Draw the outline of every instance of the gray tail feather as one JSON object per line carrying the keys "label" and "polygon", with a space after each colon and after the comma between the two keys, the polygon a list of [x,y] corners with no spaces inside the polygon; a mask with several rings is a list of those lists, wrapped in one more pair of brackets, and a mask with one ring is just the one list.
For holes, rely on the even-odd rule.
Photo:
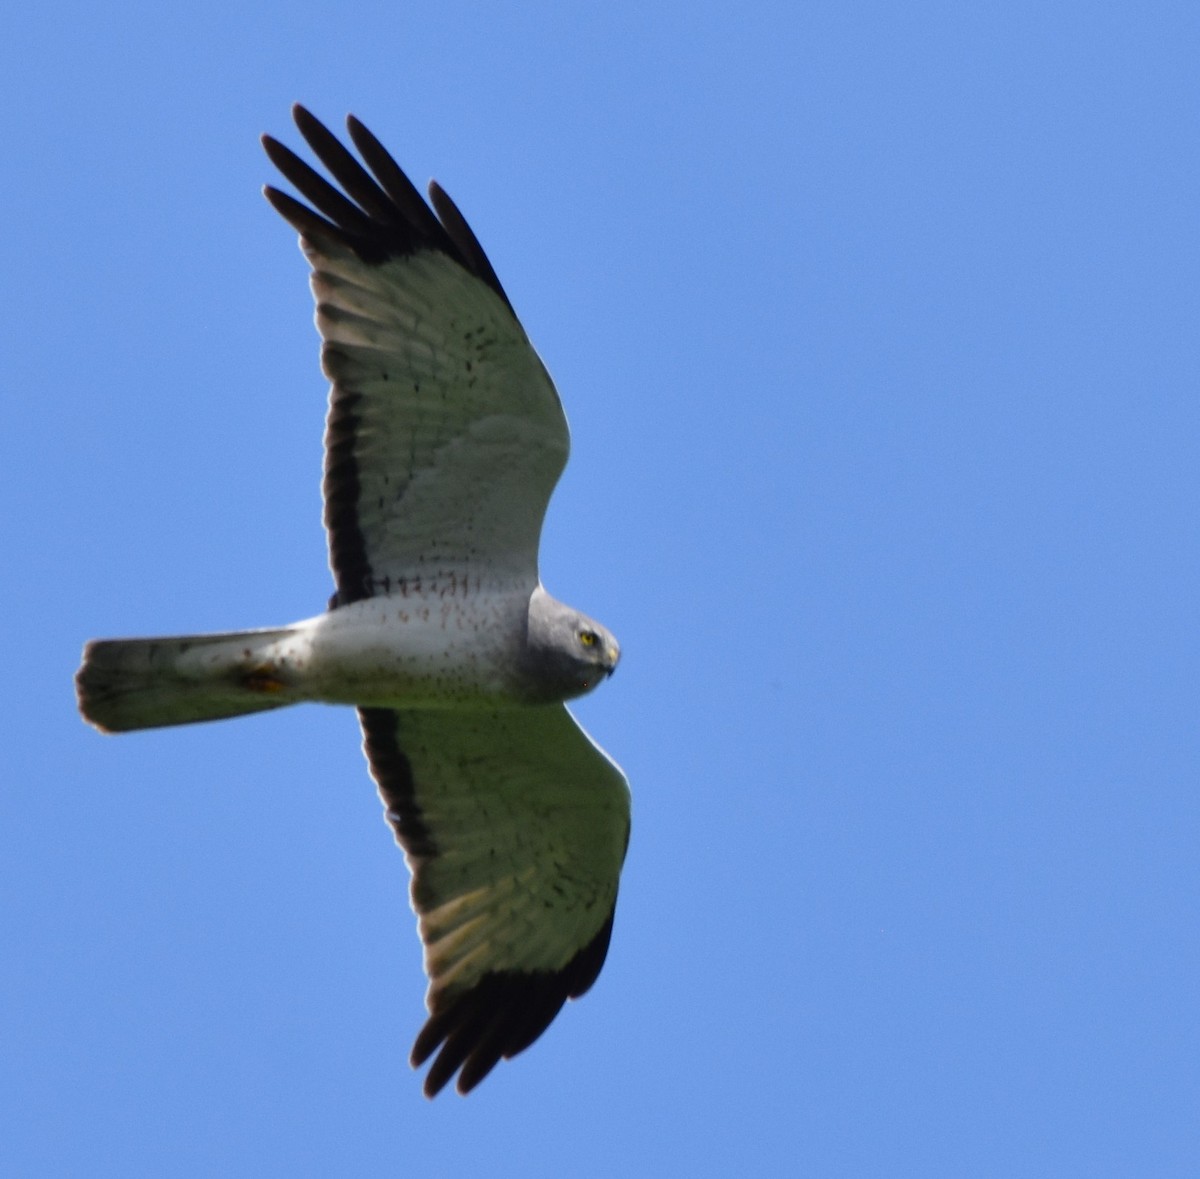
{"label": "gray tail feather", "polygon": [[139,639],[92,640],[85,645],[82,664],[75,678],[78,706],[85,719],[101,731],[118,732],[222,719],[280,707],[295,702],[295,696],[272,693],[270,680],[255,679],[253,674],[270,645],[290,635],[290,628],[202,635]]}

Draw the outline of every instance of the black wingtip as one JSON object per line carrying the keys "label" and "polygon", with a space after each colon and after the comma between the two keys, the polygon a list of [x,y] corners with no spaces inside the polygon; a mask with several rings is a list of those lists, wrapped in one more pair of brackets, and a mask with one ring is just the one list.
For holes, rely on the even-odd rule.
{"label": "black wingtip", "polygon": [[592,986],[605,960],[610,943],[616,903],[598,932],[560,971],[512,971],[488,972],[469,990],[447,1001],[444,995],[417,1036],[409,1060],[415,1069],[434,1057],[422,1087],[426,1097],[435,1097],[458,1072],[457,1091],[465,1095],[481,1082],[501,1059],[511,1059],[534,1043],[558,1015],[567,1000],[580,997]]}
{"label": "black wingtip", "polygon": [[436,180],[430,180],[428,187],[430,202],[438,218],[461,255],[466,259],[469,269],[494,289],[511,309],[511,304],[483,248],[458,207]]}
{"label": "black wingtip", "polygon": [[[309,216],[325,223],[315,240],[340,242],[371,266],[427,248],[445,254],[485,283],[512,309],[492,266],[463,218],[439,187],[436,205],[431,209],[376,137],[352,114],[345,119],[350,139],[361,155],[365,168],[333,133],[301,103],[293,103],[291,111],[296,127],[336,184],[332,184],[272,135],[262,135],[261,143],[271,161],[312,207]],[[289,206],[284,218],[296,227],[295,210]],[[448,223],[442,209],[451,209]]]}
{"label": "black wingtip", "polygon": [[344,244],[328,223],[303,204],[288,194],[270,185],[264,185],[262,191],[264,196],[272,206],[293,228],[302,238],[326,250],[335,250],[339,244]]}

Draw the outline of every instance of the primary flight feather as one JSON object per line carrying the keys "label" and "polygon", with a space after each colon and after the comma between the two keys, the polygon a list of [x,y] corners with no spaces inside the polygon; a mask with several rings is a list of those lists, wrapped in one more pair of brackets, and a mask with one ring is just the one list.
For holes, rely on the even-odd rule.
{"label": "primary flight feather", "polygon": [[352,116],[346,126],[361,163],[325,126],[297,105],[295,123],[336,187],[278,141],[264,136],[267,155],[305,201],[268,186],[266,198],[296,230],[311,266],[323,370],[332,384],[325,435],[324,516],[336,589],[326,613],[286,627],[193,636],[88,642],[76,681],[80,711],[99,730],[115,732],[231,717],[305,701],[357,705],[370,770],[412,874],[411,897],[425,951],[429,1016],[412,1049],[414,1067],[434,1057],[423,1086],[431,1097],[455,1076],[463,1094],[542,1034],[567,999],[581,996],[596,979],[607,953],[631,815],[625,776],[576,723],[563,702],[590,690],[615,669],[620,648],[606,628],[548,595],[539,582],[538,545],[546,505],[567,459],[570,438],[558,395],[475,236],[444,190],[431,183],[429,207],[376,138]]}

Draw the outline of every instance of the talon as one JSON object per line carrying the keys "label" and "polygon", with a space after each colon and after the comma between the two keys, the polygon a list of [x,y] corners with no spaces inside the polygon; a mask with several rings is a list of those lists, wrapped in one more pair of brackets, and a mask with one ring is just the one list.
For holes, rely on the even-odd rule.
{"label": "talon", "polygon": [[282,691],[285,686],[270,667],[263,666],[248,673],[242,679],[243,686],[252,691],[271,693]]}

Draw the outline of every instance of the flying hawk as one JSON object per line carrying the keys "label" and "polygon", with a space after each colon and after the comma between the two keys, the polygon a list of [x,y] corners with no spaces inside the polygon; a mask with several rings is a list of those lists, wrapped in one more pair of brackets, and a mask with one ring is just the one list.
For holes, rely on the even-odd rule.
{"label": "flying hawk", "polygon": [[76,680],[80,711],[98,730],[114,732],[221,719],[311,700],[357,706],[372,776],[412,874],[411,898],[424,948],[429,1016],[411,1050],[414,1068],[435,1055],[423,1088],[432,1097],[455,1075],[462,1094],[539,1037],[565,1003],[589,990],[605,961],[631,822],[625,775],[576,723],[563,702],[594,689],[618,664],[619,644],[605,627],[551,597],[539,582],[538,549],[543,515],[568,456],[569,433],[558,395],[477,239],[443,189],[431,182],[429,207],[376,138],[352,115],[346,125],[361,162],[308,111],[294,107],[296,126],[340,190],[274,138],[263,136],[266,154],[308,204],[269,186],[264,196],[297,231],[311,270],[323,370],[332,383],[325,435],[324,517],[336,590],[324,614],[285,627],[193,636],[88,642]]}

